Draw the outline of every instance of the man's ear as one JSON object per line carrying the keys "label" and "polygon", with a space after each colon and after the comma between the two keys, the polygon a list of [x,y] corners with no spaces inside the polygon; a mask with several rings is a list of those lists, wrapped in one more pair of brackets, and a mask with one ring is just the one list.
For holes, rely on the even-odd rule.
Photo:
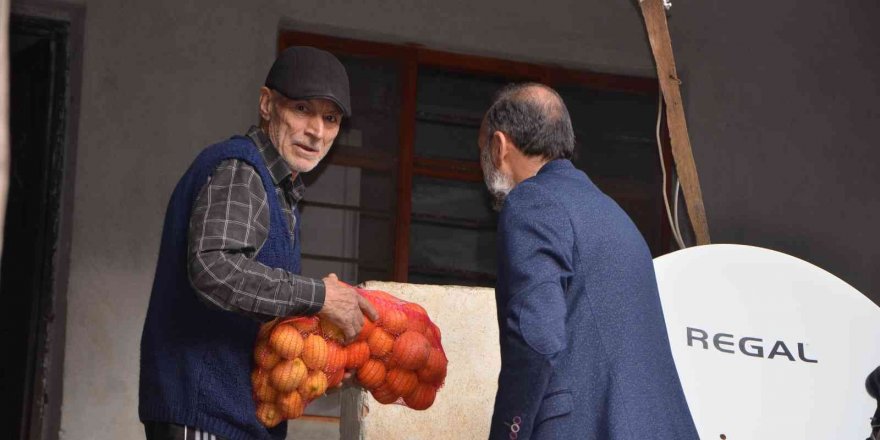
{"label": "man's ear", "polygon": [[272,95],[271,90],[264,86],[260,88],[259,109],[261,120],[268,122],[271,118],[271,109]]}
{"label": "man's ear", "polygon": [[495,131],[492,136],[492,141],[491,143],[493,156],[496,168],[500,170],[502,169],[503,164],[507,162],[511,153],[511,148],[515,148],[509,137],[504,133],[500,131]]}

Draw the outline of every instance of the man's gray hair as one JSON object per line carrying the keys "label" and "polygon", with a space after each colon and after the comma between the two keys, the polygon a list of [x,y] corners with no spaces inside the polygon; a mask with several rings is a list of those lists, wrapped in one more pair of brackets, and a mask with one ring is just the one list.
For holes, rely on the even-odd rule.
{"label": "man's gray hair", "polygon": [[574,153],[575,139],[570,116],[562,99],[556,91],[545,85],[537,83],[520,83],[506,86],[497,93],[486,115],[486,135],[491,137],[494,132],[499,131],[508,135],[519,150],[527,156],[541,156],[547,160],[570,159]]}

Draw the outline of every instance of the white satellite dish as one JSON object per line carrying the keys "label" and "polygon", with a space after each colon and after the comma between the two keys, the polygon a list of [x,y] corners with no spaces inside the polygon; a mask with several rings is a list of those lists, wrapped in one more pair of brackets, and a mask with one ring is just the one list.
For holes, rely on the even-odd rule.
{"label": "white satellite dish", "polygon": [[865,391],[865,379],[880,363],[880,308],[851,286],[820,268],[791,256],[762,248],[737,245],[710,245],[689,248],[657,258],[654,263],[672,351],[693,418],[702,439],[756,440],[761,439],[864,439],[870,431],[869,421],[877,404]]}

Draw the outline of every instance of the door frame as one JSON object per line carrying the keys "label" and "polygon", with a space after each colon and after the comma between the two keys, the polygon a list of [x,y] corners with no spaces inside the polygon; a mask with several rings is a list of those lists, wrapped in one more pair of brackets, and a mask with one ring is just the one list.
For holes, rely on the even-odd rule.
{"label": "door frame", "polygon": [[36,334],[32,342],[34,359],[28,374],[29,382],[23,405],[22,425],[17,437],[21,440],[56,440],[60,436],[66,325],[67,297],[75,183],[76,158],[81,95],[85,10],[82,6],[51,2],[29,2],[25,4],[11,4],[10,27],[13,19],[38,20],[52,20],[66,23],[66,65],[61,68],[66,70],[66,85],[61,96],[54,96],[52,120],[50,128],[54,146],[53,168],[62,174],[50,182],[56,209],[54,217],[55,241],[52,245],[47,263],[49,276],[39,300]]}

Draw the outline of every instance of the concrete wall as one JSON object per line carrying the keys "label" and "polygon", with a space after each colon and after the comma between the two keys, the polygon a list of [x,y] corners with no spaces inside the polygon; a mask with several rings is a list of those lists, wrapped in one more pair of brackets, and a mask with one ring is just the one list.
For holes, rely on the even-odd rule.
{"label": "concrete wall", "polygon": [[[143,436],[137,417],[138,344],[157,255],[162,217],[171,189],[196,152],[204,146],[245,130],[257,114],[257,91],[274,56],[278,27],[394,42],[414,42],[441,49],[618,72],[650,74],[652,67],[637,11],[627,2],[603,2],[601,9],[581,0],[553,0],[534,10],[534,3],[523,0],[501,1],[321,1],[230,0],[170,1],[75,0],[85,8],[83,75],[80,110],[67,323],[61,438],[70,440],[132,438]],[[40,2],[20,0],[18,6],[32,6]]]}
{"label": "concrete wall", "polygon": [[[651,75],[653,68],[639,14],[629,1],[550,0],[539,7],[532,1],[340,1],[223,0],[157,1],[75,0],[86,9],[82,95],[73,97],[80,105],[67,327],[62,434],[63,439],[137,438],[142,432],[136,415],[138,344],[156,257],[163,212],[173,184],[200,147],[245,130],[256,117],[257,91],[274,56],[278,27],[390,42],[413,42],[440,49],[605,71]],[[874,99],[877,95],[878,39],[870,23],[880,18],[876,1],[855,0],[842,7],[832,2],[738,2],[709,0],[675,3],[671,29],[683,77],[696,160],[701,174],[710,225],[716,241],[759,245],[785,251],[826,268],[878,300],[880,276],[876,275],[878,234],[875,226],[880,207],[875,196],[878,128]],[[38,3],[30,0],[18,0],[12,6]]]}
{"label": "concrete wall", "polygon": [[451,439],[483,439],[488,438],[501,364],[494,290],[489,288],[450,286],[436,286],[378,282],[367,282],[364,288],[385,291],[405,301],[414,302],[423,306],[431,320],[441,329],[443,350],[448,360],[448,374],[431,407],[420,412],[397,404],[386,405],[378,403],[370,394],[358,387],[342,390],[342,423],[340,434],[341,440],[381,440],[394,439],[423,440],[440,438]]}
{"label": "concrete wall", "polygon": [[837,2],[783,0],[770,2],[714,0],[674,2],[670,24],[674,47],[684,86],[685,106],[713,242],[757,245],[778,250],[806,260],[833,273],[880,304],[880,230],[877,226],[880,210],[878,166],[880,162],[880,111],[876,105],[880,89],[880,31],[876,25],[880,17],[880,3],[872,0]]}

